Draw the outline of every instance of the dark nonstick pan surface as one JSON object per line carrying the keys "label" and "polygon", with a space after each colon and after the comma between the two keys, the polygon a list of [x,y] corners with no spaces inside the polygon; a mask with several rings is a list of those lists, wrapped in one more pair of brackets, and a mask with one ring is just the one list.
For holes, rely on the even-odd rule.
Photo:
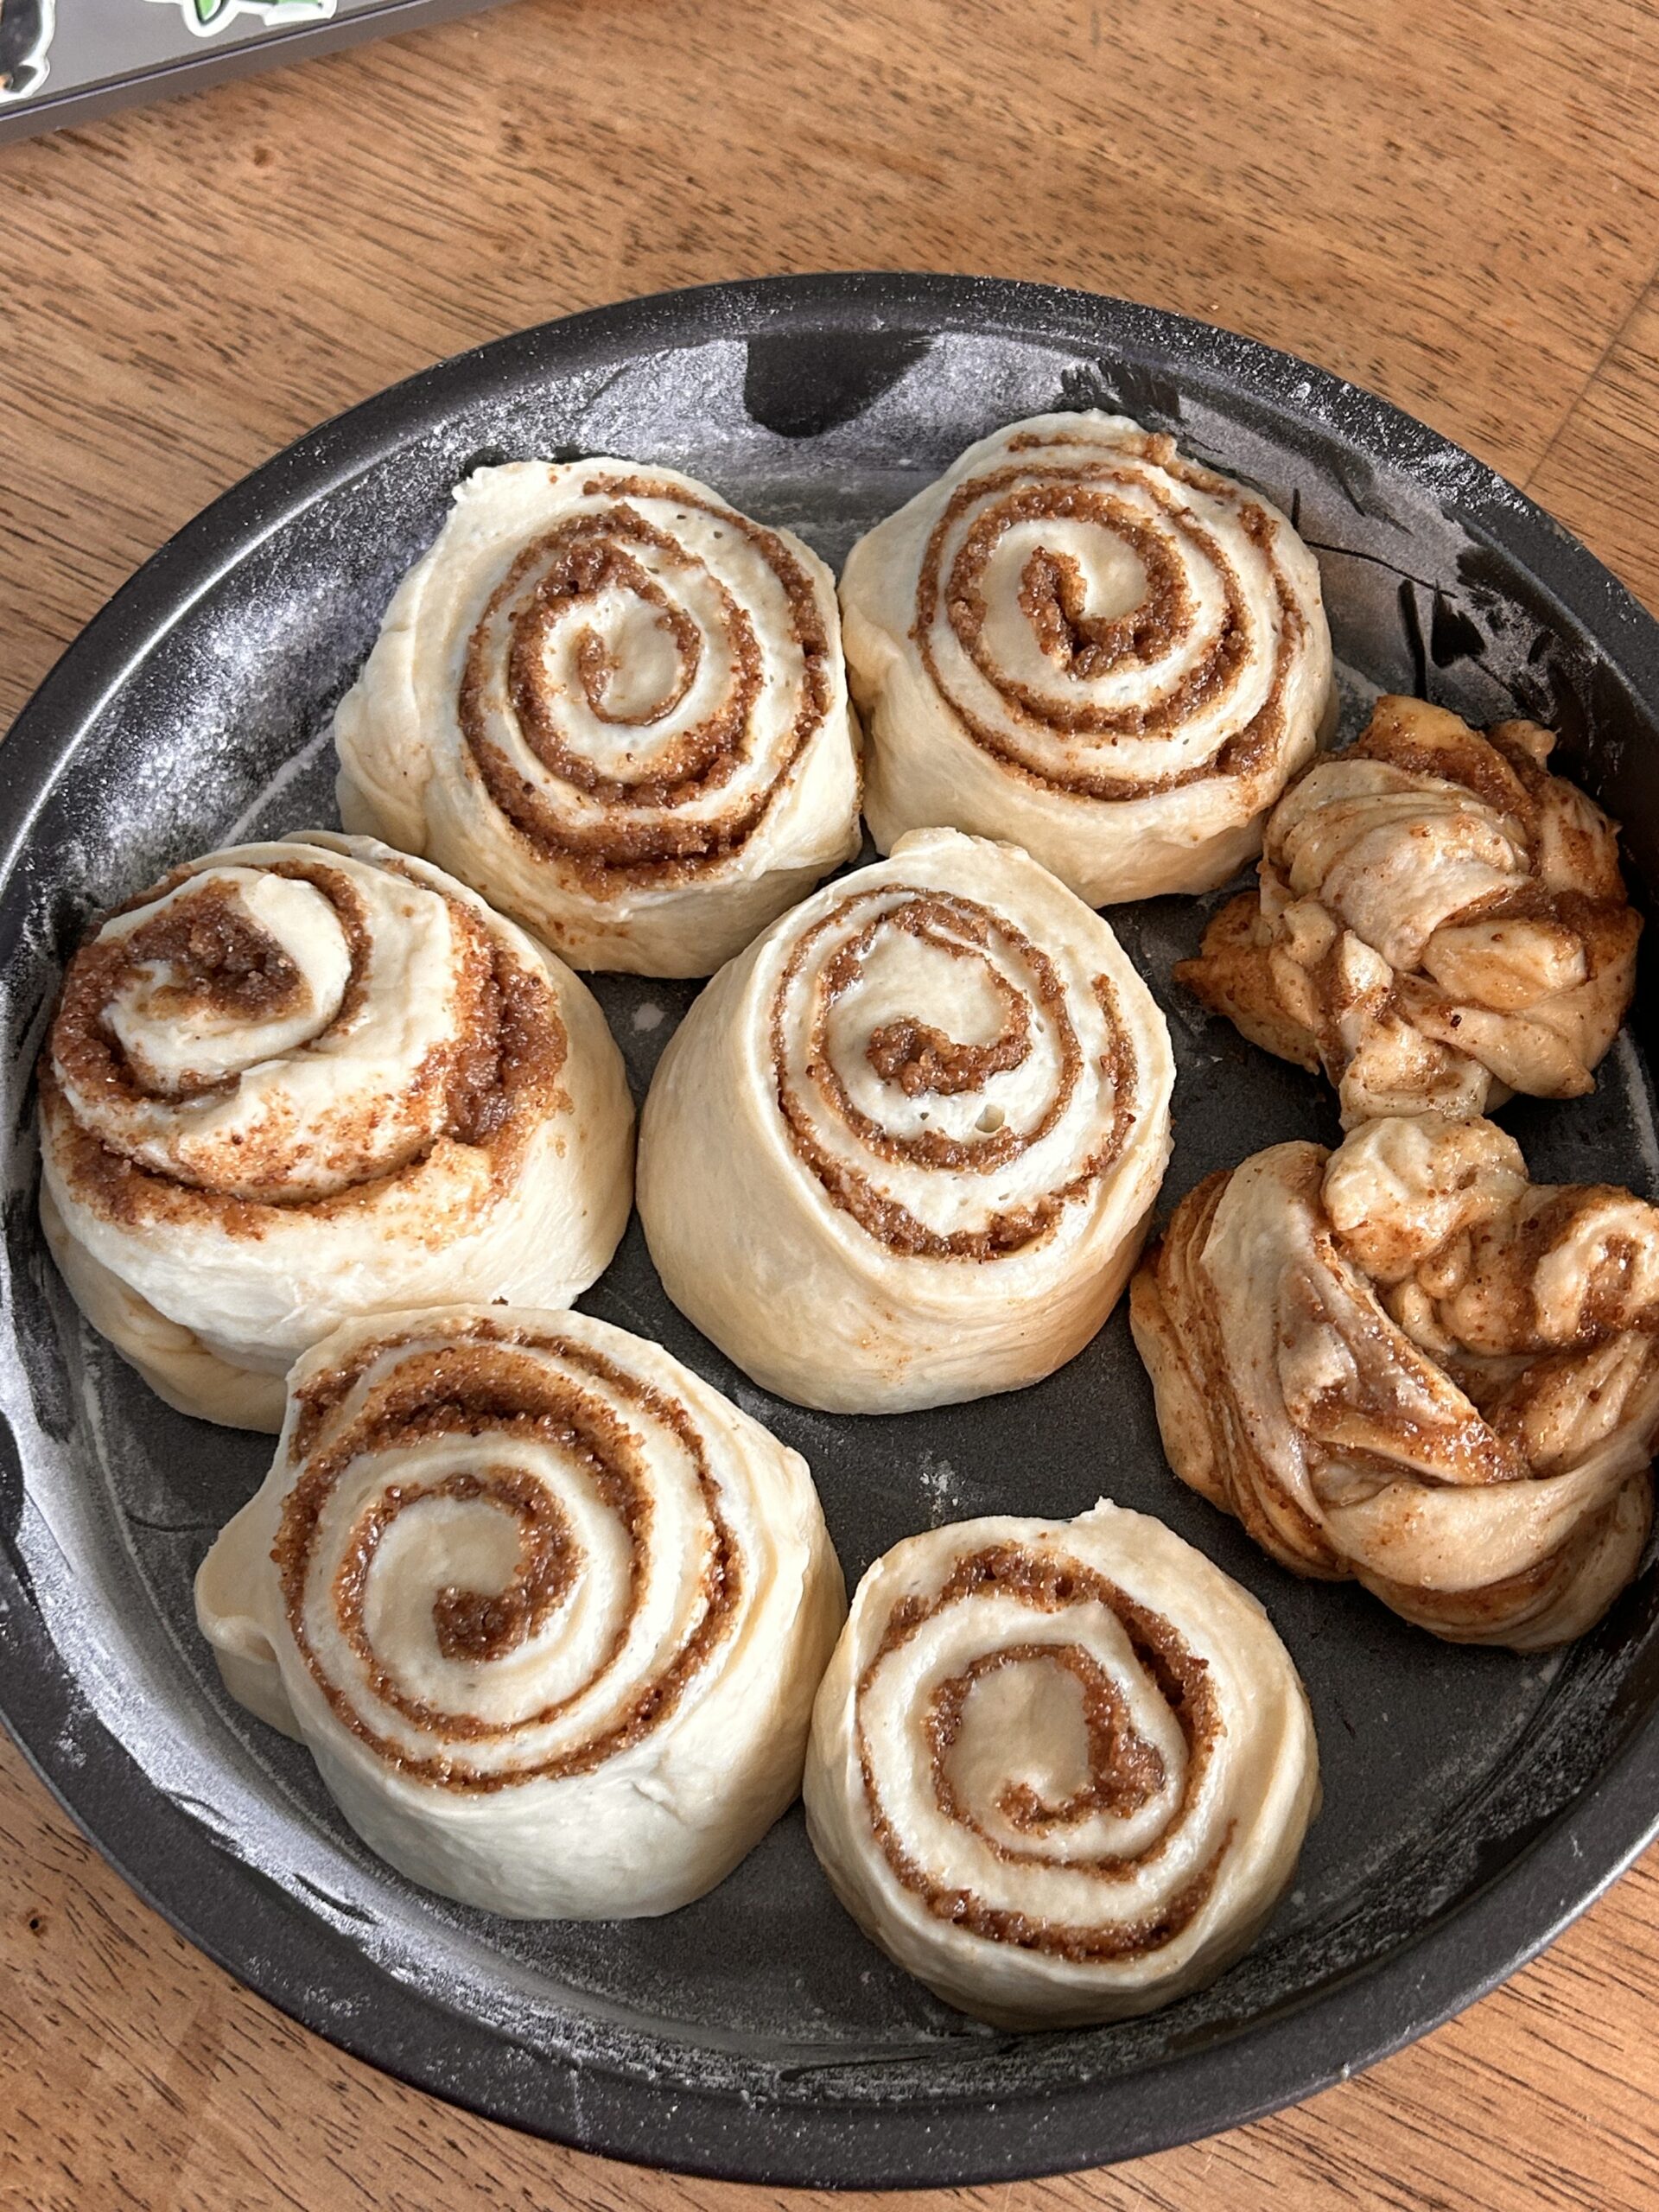
{"label": "dark nonstick pan surface", "polygon": [[[1376,688],[1421,691],[1479,721],[1524,713],[1562,732],[1559,760],[1621,819],[1641,895],[1659,885],[1659,629],[1579,544],[1484,467],[1381,402],[1287,356],[1181,318],[1071,292],[969,278],[842,276],[733,284],[626,304],[527,332],[435,368],[319,430],[228,493],[149,563],[64,656],[0,753],[0,970],[8,1080],[0,1366],[0,1708],[44,1777],[134,1886],[231,1971],[327,2037],[437,2094],[560,2140],[647,2162],[777,2183],[943,2183],[1029,2175],[1128,2156],[1235,2124],[1358,2068],[1470,2001],[1549,1939],[1659,1827],[1659,1573],[1653,1561],[1591,1637],[1547,1660],[1442,1645],[1353,1589],[1296,1580],[1169,1474],[1122,1311],[1072,1365],[1031,1391],[904,1418],[831,1419],[759,1393],[667,1304],[635,1226],[583,1307],[664,1343],[806,1455],[850,1581],[905,1533],[992,1510],[1072,1516],[1102,1496],[1160,1516],[1262,1599],[1305,1675],[1319,1725],[1325,1797],[1293,1893],[1254,1952],[1211,1990],[1140,2023],[1015,2038],[951,2013],[865,1943],[829,1893],[795,1810],[716,1893],[666,1920],[587,1925],[505,1923],[419,1892],[366,1853],[333,1808],[306,1755],[230,1702],[194,1627],[190,1581],[213,1533],[259,1483],[269,1443],[172,1414],[77,1319],[35,1226],[31,1069],[64,957],[88,915],[210,846],[334,820],[329,721],[402,571],[437,532],[454,483],[484,461],[613,453],[684,468],[839,563],[854,538],[994,427],[1058,405],[1121,409],[1270,493],[1319,552],[1351,730]],[[1179,1064],[1175,1155],[1160,1212],[1210,1170],[1281,1139],[1338,1135],[1324,1085],[1249,1047],[1170,984],[1216,901],[1161,899],[1109,916],[1168,1014]],[[1618,1181],[1659,1198],[1646,1003],[1586,1101],[1504,1109],[1537,1177]],[[639,1092],[696,985],[596,979]]]}

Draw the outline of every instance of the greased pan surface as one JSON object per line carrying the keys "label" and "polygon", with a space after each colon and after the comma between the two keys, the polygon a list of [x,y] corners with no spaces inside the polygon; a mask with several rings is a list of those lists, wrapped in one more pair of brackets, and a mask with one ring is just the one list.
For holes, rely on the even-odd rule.
{"label": "greased pan surface", "polygon": [[[1015,2038],[953,2015],[862,1942],[816,1869],[798,1808],[713,1896],[664,1921],[540,1927],[491,1921],[407,1886],[346,1830],[305,1755],[229,1702],[194,1624],[190,1580],[214,1531],[259,1482],[269,1443],[173,1414],[80,1323],[46,1257],[35,1221],[31,1068],[64,957],[88,914],[210,846],[333,819],[329,721],[402,571],[437,531],[454,483],[485,460],[610,452],[684,468],[839,563],[855,537],[994,427],[1057,405],[1119,408],[1268,491],[1319,553],[1351,729],[1376,687],[1421,691],[1478,721],[1522,712],[1562,731],[1560,760],[1622,820],[1638,897],[1659,885],[1659,628],[1578,543],[1484,467],[1372,397],[1247,340],[1120,302],[1006,282],[878,275],[763,280],[629,302],[517,335],[435,368],[317,431],[230,492],[148,563],[66,654],[6,741],[0,791],[0,944],[7,1073],[3,1333],[0,1346],[0,1708],[44,1777],[113,1862],[175,1925],[246,1982],[340,2044],[437,2094],[556,2139],[650,2163],[778,2183],[922,2185],[1025,2176],[1125,2157],[1232,2125],[1358,2068],[1471,2000],[1550,1938],[1659,1827],[1659,1574],[1652,1560],[1597,1632],[1557,1659],[1452,1648],[1408,1628],[1358,1591],[1295,1580],[1168,1473],[1124,1314],[1047,1383],[1014,1395],[899,1419],[830,1419],[757,1392],[666,1303],[635,1225],[584,1307],[664,1343],[806,1454],[850,1581],[902,1534],[989,1510],[1072,1516],[1103,1495],[1160,1516],[1262,1599],[1307,1681],[1320,1736],[1325,1797],[1293,1894],[1252,1954],[1211,1989],[1146,2021]],[[1248,1046],[1170,985],[1215,902],[1171,899],[1113,911],[1111,920],[1168,1014],[1179,1062],[1175,1156],[1160,1213],[1205,1173],[1276,1140],[1337,1134],[1325,1087]],[[1645,991],[1591,1099],[1504,1110],[1539,1177],[1617,1180],[1659,1198]],[[598,990],[640,1091],[696,985],[599,977]]]}

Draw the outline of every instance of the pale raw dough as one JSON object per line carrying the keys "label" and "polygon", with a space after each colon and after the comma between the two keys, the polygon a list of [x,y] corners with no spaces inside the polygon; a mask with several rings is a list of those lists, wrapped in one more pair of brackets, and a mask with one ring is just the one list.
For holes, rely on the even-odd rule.
{"label": "pale raw dough", "polygon": [[1200,957],[1177,966],[1175,976],[1262,1047],[1325,1073],[1338,1090],[1344,1127],[1382,1115],[1431,1109],[1458,1118],[1503,1103],[1512,1092],[1561,1098],[1586,1094],[1632,998],[1640,918],[1629,904],[1618,866],[1616,827],[1580,789],[1545,767],[1555,741],[1538,725],[1514,721],[1478,733],[1446,710],[1409,697],[1383,696],[1365,733],[1346,752],[1317,761],[1286,793],[1268,818],[1257,889],[1232,899],[1209,924]]}
{"label": "pale raw dough", "polygon": [[366,839],[315,832],[190,862],[106,922],[72,963],[41,1066],[42,1224],[66,1281],[87,1317],[173,1405],[205,1419],[274,1431],[282,1419],[283,1374],[297,1355],[350,1316],[463,1297],[569,1301],[601,1274],[625,1227],[631,1199],[632,1110],[622,1061],[593,996],[562,962],[436,868]]}
{"label": "pale raw dough", "polygon": [[817,1697],[804,1788],[810,1837],[838,1896],[872,1940],[949,2003],[1001,2027],[1078,2026],[1149,2012],[1210,1982],[1249,1945],[1291,1881],[1319,1794],[1317,1742],[1296,1668],[1258,1602],[1159,1521],[1103,1502],[1072,1522],[997,1516],[943,1528],[902,1541],[866,1573]]}
{"label": "pale raw dough", "polygon": [[368,660],[336,716],[341,819],[436,861],[543,938],[576,967],[668,976],[708,975],[858,848],[859,768],[831,573],[799,539],[748,521],[707,487],[671,469],[603,458],[565,464],[523,461],[477,470],[460,486],[443,531],[400,585]]}
{"label": "pale raw dough", "polygon": [[840,587],[849,677],[869,735],[866,816],[881,851],[908,830],[940,823],[1018,842],[1092,906],[1218,887],[1260,849],[1262,817],[1335,721],[1332,651],[1317,563],[1284,516],[1261,495],[1197,465],[1128,419],[1092,411],[1032,417],[972,446],[943,477],[857,543]]}
{"label": "pale raw dough", "polygon": [[1168,1158],[1173,1060],[1163,1017],[1108,925],[1023,852],[943,829],[906,836],[888,860],[827,886],[724,969],[695,1003],[659,1063],[642,1119],[639,1203],[652,1258],[674,1302],[762,1386],[799,1402],[834,1411],[901,1411],[975,1397],[1034,1382],[1070,1359],[1096,1332],[1127,1281]]}
{"label": "pale raw dough", "polygon": [[416,1312],[346,1325],[297,1363],[273,1470],[212,1548],[196,1579],[197,1614],[232,1694],[262,1718],[306,1742],[342,1812],[367,1844],[411,1880],[474,1906],[519,1918],[619,1918],[666,1913],[704,1893],[732,1870],[798,1794],[813,1694],[845,1613],[844,1584],[805,1461],[654,1344],[576,1313],[477,1306]]}
{"label": "pale raw dough", "polygon": [[1321,1579],[1356,1578],[1402,1616],[1450,1640],[1533,1649],[1560,1643],[1591,1628],[1637,1571],[1652,1515],[1651,1442],[1659,1417],[1659,1209],[1608,1187],[1532,1185],[1518,1147],[1491,1122],[1422,1115],[1370,1120],[1332,1154],[1312,1143],[1281,1143],[1207,1179],[1185,1198],[1135,1280],[1131,1312],[1135,1338],[1153,1378],[1165,1448],[1179,1477],[1228,1511],[1286,1567]]}

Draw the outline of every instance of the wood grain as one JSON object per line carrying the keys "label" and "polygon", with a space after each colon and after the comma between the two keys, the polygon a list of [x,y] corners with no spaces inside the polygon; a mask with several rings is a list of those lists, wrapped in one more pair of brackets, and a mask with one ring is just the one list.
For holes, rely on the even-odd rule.
{"label": "wood grain", "polygon": [[[495,13],[0,153],[4,230],[0,718],[9,717],[113,586],[202,504],[296,433],[436,356],[520,325],[628,293],[764,270],[857,266],[988,270],[1126,293],[1249,331],[1381,390],[1529,486],[1651,602],[1659,602],[1659,10],[1648,0],[1538,0],[1522,4],[1020,0],[526,0]],[[376,2075],[279,2018],[170,1934],[78,1838],[9,1746],[0,1746],[0,2203],[10,2212],[499,2211],[743,2211],[762,2194],[648,2176],[520,2139]],[[1659,2046],[1659,1856],[1650,1857],[1530,1970],[1422,2044],[1288,2113],[1126,2169],[1011,2190],[957,2193],[975,2212],[1400,2208],[1400,2212],[1651,2212],[1659,2201],[1654,2052]]]}
{"label": "wood grain", "polygon": [[[350,2059],[281,2017],[188,1947],[137,1899],[51,1806],[12,1746],[0,1739],[0,1858],[11,1872],[0,1921],[0,2206],[16,2212],[760,2212],[769,2193],[653,2174],[542,2145],[440,2105]],[[1254,2126],[1114,2170],[1020,2186],[947,2193],[966,2212],[1649,2212],[1659,2199],[1659,2146],[1652,2107],[1652,2056],[1659,2038],[1659,1853],[1633,1872],[1533,1967],[1446,2028],[1363,2076]],[[822,2206],[944,2207],[940,2194],[816,2199]],[[769,2200],[806,2207],[810,2194]]]}

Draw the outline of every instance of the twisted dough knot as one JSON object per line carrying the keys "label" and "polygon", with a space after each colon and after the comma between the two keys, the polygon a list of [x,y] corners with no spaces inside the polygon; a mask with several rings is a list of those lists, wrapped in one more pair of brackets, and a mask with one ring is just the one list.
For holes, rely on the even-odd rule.
{"label": "twisted dough knot", "polygon": [[1143,2012],[1209,1980],[1247,1946],[1289,1879],[1317,1796],[1317,1758],[1307,1707],[1293,1665],[1257,1603],[1158,1522],[1103,1503],[1071,1524],[1001,1517],[949,1527],[901,1542],[867,1574],[817,1699],[805,1787],[809,1833],[839,1897],[876,1942],[948,2000],[1001,2025],[1060,2025]]}
{"label": "twisted dough knot", "polygon": [[1652,1513],[1651,1454],[1659,1419],[1659,1210],[1610,1186],[1533,1186],[1516,1145],[1489,1122],[1420,1115],[1370,1122],[1331,1154],[1310,1143],[1281,1144],[1208,1179],[1185,1198],[1134,1281],[1131,1311],[1135,1338],[1153,1378],[1165,1446],[1178,1476],[1240,1520],[1260,1544],[1297,1573],[1359,1580],[1399,1614],[1449,1639],[1532,1649],[1563,1643],[1590,1628],[1636,1572]]}
{"label": "twisted dough knot", "polygon": [[460,486],[445,530],[400,587],[366,665],[337,715],[341,818],[435,859],[582,966],[669,975],[708,973],[857,846],[858,775],[830,574],[803,543],[741,515],[708,488],[677,474],[601,461],[550,466],[530,461],[478,471]]}
{"label": "twisted dough knot", "polygon": [[71,961],[40,1068],[43,1220],[61,1270],[88,1315],[171,1402],[207,1417],[274,1428],[281,1419],[282,1374],[294,1357],[350,1313],[465,1294],[572,1298],[600,1273],[620,1236],[629,1204],[631,1110],[620,1057],[592,997],[562,963],[437,869],[368,840],[315,833],[215,854],[181,868],[103,922]]}
{"label": "twisted dough knot", "polygon": [[1515,1092],[1560,1098],[1586,1093],[1631,1000],[1640,919],[1629,905],[1618,863],[1616,827],[1582,791],[1544,767],[1554,740],[1537,725],[1515,721],[1478,734],[1448,712],[1408,698],[1382,697],[1363,735],[1344,753],[1317,761],[1281,799],[1268,823],[1258,891],[1237,896],[1210,924],[1199,957],[1178,966],[1175,976],[1260,1046],[1326,1074],[1338,1089],[1345,1128],[1373,1116],[1429,1109],[1453,1116],[1478,1114]]}
{"label": "twisted dough knot", "polygon": [[1258,849],[1258,819],[1312,751],[1331,702],[1331,652],[1315,563],[1285,518],[1257,494],[1180,456],[1170,438],[1148,434],[1124,418],[1089,412],[1032,418],[969,448],[943,477],[862,539],[848,559],[842,588],[848,663],[872,736],[866,812],[882,852],[906,830],[944,822],[983,836],[1014,837],[1091,905],[1217,885]]}
{"label": "twisted dough knot", "polygon": [[391,1316],[340,1330],[295,1367],[283,1440],[266,1484],[217,1541],[198,1577],[198,1613],[235,1695],[310,1746],[347,1817],[375,1849],[414,1878],[469,1901],[526,1917],[665,1911],[710,1887],[757,1839],[798,1787],[810,1699],[843,1611],[841,1579],[804,1463],[655,1346],[577,1315],[474,1306]]}

